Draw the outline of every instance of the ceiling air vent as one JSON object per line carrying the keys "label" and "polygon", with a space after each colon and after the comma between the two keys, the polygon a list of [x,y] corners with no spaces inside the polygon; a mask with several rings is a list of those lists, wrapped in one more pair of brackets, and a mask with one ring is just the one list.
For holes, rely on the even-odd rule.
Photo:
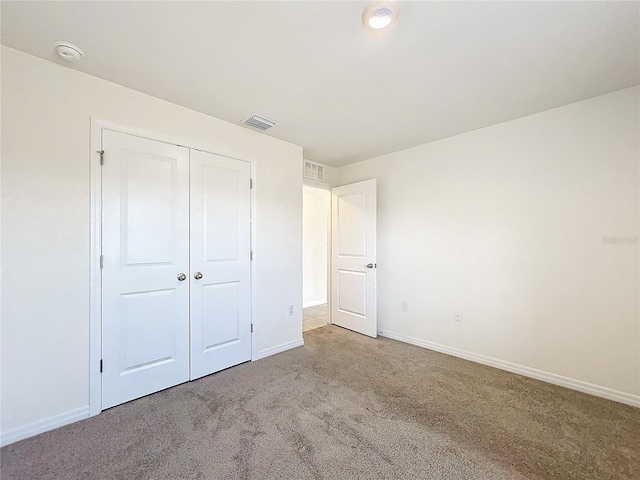
{"label": "ceiling air vent", "polygon": [[323,181],[324,179],[324,166],[319,164],[318,164],[305,160],[304,177],[311,179]]}
{"label": "ceiling air vent", "polygon": [[254,114],[254,115],[242,121],[244,124],[258,129],[264,131],[278,124],[279,122],[260,115]]}

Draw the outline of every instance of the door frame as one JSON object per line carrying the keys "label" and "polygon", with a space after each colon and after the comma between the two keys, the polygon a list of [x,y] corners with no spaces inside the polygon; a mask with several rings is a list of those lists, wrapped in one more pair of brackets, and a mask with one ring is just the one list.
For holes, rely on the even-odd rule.
{"label": "door frame", "polygon": [[329,324],[332,324],[331,306],[332,304],[332,188],[331,184],[325,182],[313,181],[308,181],[303,176],[303,192],[305,186],[327,191],[329,192],[329,204],[327,210],[327,262],[327,314]]}
{"label": "door frame", "polygon": [[[90,288],[89,331],[90,335],[89,354],[89,416],[95,416],[102,412],[102,375],[100,371],[100,365],[102,357],[102,278],[100,264],[100,259],[102,248],[102,178],[101,161],[102,129],[110,130],[151,140],[209,153],[250,163],[250,174],[254,186],[256,181],[256,159],[243,159],[214,152],[191,141],[185,141],[178,138],[112,123],[91,116],[90,121],[90,235]],[[255,247],[255,188],[250,189],[250,243],[252,252]],[[254,292],[255,262],[251,261],[250,272],[250,321],[254,326]],[[254,327],[251,337],[251,361],[256,358],[254,337],[256,329]]]}

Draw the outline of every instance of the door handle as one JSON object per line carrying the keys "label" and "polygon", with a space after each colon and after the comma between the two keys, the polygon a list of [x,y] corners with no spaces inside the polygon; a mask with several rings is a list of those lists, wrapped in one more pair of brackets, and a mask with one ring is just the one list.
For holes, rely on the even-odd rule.
{"label": "door handle", "polygon": [[201,272],[197,272],[194,274],[194,278],[197,280],[199,280],[203,278],[203,274]]}
{"label": "door handle", "polygon": [[186,275],[183,273],[179,273],[177,277],[178,281],[182,281],[181,282],[185,280],[186,279]]}
{"label": "door handle", "polygon": [[365,266],[365,267],[370,269],[377,268],[377,264],[369,263]]}

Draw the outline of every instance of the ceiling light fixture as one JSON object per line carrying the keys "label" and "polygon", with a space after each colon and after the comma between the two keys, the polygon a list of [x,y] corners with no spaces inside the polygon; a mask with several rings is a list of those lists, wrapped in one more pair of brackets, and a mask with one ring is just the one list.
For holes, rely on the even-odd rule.
{"label": "ceiling light fixture", "polygon": [[84,57],[84,52],[78,47],[68,42],[55,42],[54,46],[58,54],[64,59],[70,62],[76,62]]}
{"label": "ceiling light fixture", "polygon": [[379,4],[368,7],[363,14],[363,20],[366,25],[376,30],[383,29],[389,26],[397,16],[397,8],[393,8],[389,5],[382,5]]}

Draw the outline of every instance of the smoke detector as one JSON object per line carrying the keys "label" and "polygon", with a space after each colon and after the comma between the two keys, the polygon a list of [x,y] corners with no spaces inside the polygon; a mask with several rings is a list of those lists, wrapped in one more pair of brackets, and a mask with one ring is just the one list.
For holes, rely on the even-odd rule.
{"label": "smoke detector", "polygon": [[264,131],[280,123],[280,122],[266,117],[261,115],[254,114],[250,117],[241,121],[241,123],[254,128]]}
{"label": "smoke detector", "polygon": [[80,48],[73,44],[66,42],[59,41],[54,44],[56,50],[59,55],[64,59],[70,62],[74,63],[80,61],[84,56],[84,52]]}

